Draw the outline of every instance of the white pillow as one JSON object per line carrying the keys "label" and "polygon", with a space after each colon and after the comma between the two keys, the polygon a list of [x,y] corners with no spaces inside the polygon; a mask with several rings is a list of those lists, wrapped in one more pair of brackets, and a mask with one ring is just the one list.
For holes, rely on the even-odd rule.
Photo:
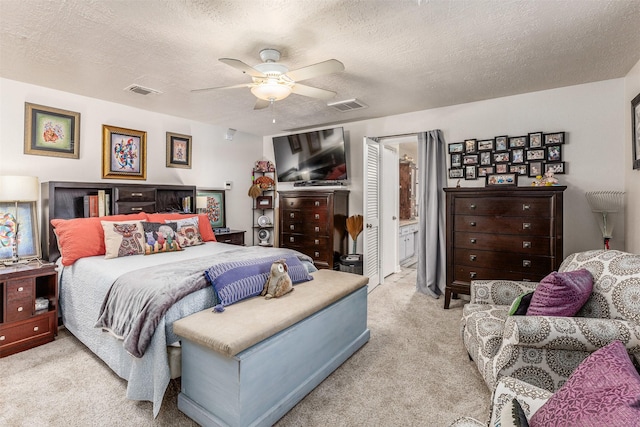
{"label": "white pillow", "polygon": [[104,232],[105,240],[105,259],[109,259],[119,257],[144,254],[144,232],[141,220],[133,220],[129,221],[101,221]]}

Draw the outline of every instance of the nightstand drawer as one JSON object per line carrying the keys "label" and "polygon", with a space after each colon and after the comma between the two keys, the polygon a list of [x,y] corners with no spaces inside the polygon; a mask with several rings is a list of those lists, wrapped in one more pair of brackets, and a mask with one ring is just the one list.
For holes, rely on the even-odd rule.
{"label": "nightstand drawer", "polygon": [[244,231],[232,231],[230,232],[217,233],[215,234],[217,242],[230,244],[244,246]]}
{"label": "nightstand drawer", "polygon": [[26,295],[28,296],[18,299],[8,301],[6,309],[6,321],[11,322],[30,318],[33,314],[34,310],[34,301],[31,295]]}
{"label": "nightstand drawer", "polygon": [[4,328],[0,332],[0,348],[6,346],[13,344],[19,341],[31,339],[38,336],[52,334],[50,318],[52,314],[46,315],[38,316],[27,322],[22,322],[18,324]]}
{"label": "nightstand drawer", "polygon": [[32,299],[33,294],[34,278],[25,278],[23,279],[16,279],[8,281],[7,286],[7,296],[8,304],[15,300],[21,300],[25,298]]}

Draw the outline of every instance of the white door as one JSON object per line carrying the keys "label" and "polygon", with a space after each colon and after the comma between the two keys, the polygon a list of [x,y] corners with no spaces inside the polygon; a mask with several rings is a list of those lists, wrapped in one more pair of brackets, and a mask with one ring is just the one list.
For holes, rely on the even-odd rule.
{"label": "white door", "polygon": [[379,255],[380,242],[379,225],[379,203],[380,191],[378,182],[378,178],[381,160],[381,152],[379,143],[369,138],[365,137],[363,142],[364,178],[363,206],[364,220],[363,245],[363,271],[365,275],[369,277],[369,291],[375,288],[380,282],[382,277],[381,272],[381,265]]}
{"label": "white door", "polygon": [[380,207],[380,225],[382,238],[381,247],[382,276],[386,277],[398,271],[399,270],[398,255],[398,236],[399,194],[398,190],[399,184],[399,157],[397,148],[385,144],[382,149],[382,163],[381,165],[382,175],[379,180],[381,182]]}

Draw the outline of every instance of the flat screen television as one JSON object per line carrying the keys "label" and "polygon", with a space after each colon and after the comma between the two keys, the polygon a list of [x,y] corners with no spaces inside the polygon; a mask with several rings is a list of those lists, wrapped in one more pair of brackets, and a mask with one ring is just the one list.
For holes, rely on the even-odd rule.
{"label": "flat screen television", "polygon": [[333,182],[340,183],[348,179],[344,133],[342,126],[328,129],[277,137],[273,137],[273,143],[278,182],[317,182],[329,184]]}

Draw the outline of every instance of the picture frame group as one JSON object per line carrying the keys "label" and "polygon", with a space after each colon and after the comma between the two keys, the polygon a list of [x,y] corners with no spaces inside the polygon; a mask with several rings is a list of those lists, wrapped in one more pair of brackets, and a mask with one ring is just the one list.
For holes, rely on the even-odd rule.
{"label": "picture frame group", "polygon": [[[448,144],[449,164],[449,178],[472,180],[483,178],[487,180],[485,185],[514,185],[513,181],[517,183],[517,177],[535,177],[543,174],[548,171],[552,171],[556,174],[567,174],[564,158],[564,145],[566,141],[566,133],[562,131],[546,133],[539,131],[516,136],[502,135],[491,138],[479,139],[469,139]],[[516,179],[510,179],[515,174]],[[492,182],[488,183],[491,176]]]}

